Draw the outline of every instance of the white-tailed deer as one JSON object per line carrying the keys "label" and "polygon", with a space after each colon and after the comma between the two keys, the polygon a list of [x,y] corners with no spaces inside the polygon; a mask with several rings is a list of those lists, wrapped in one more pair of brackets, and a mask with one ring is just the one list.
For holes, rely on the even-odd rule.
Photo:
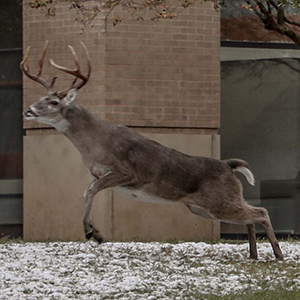
{"label": "white-tailed deer", "polygon": [[[125,126],[110,123],[96,118],[87,110],[75,103],[78,91],[82,87],[88,82],[91,71],[91,64],[87,49],[82,43],[87,58],[88,72],[87,76],[81,73],[78,60],[74,50],[70,45],[76,67],[73,71],[56,64],[51,60],[51,64],[58,69],[75,76],[75,80],[69,89],[61,91],[54,91],[55,76],[49,84],[41,78],[42,68],[47,49],[48,42],[46,42],[39,64],[39,73],[35,76],[30,74],[28,61],[29,47],[20,65],[23,73],[31,79],[43,85],[48,91],[47,95],[30,106],[24,111],[24,115],[27,120],[35,120],[52,126],[69,138],[82,155],[83,163],[90,171],[94,179],[83,195],[85,206],[84,229],[87,239],[93,237],[100,243],[102,238],[98,230],[93,227],[92,214],[93,201],[96,194],[103,189],[110,188],[131,198],[144,201],[163,203],[182,203],[193,213],[208,219],[221,220],[227,222],[247,225],[250,247],[250,257],[256,259],[257,255],[255,228],[255,222],[263,227],[272,246],[276,258],[282,260],[283,256],[274,232],[266,209],[252,206],[246,203],[243,197],[241,184],[233,172],[238,171],[245,175],[249,183],[254,185],[254,178],[246,161],[236,159],[220,160],[197,156],[190,156],[164,146],[147,138],[135,131]],[[77,78],[81,81],[76,83]]]}

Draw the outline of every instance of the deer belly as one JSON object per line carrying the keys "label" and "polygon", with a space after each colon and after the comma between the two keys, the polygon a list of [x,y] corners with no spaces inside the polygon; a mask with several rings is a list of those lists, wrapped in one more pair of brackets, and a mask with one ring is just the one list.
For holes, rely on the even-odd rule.
{"label": "deer belly", "polygon": [[131,189],[123,187],[116,187],[112,189],[122,195],[132,199],[141,201],[145,202],[158,203],[169,203],[167,204],[174,203],[178,203],[175,201],[166,199],[158,197],[147,192],[141,189]]}

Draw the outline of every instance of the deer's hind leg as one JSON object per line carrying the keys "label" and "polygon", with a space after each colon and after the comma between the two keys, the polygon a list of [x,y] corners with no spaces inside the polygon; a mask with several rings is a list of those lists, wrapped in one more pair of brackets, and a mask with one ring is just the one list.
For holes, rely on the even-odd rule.
{"label": "deer's hind leg", "polygon": [[268,213],[265,209],[259,208],[264,211],[262,212],[260,212],[264,215],[264,219],[257,222],[259,224],[263,227],[272,246],[275,257],[279,260],[283,260],[283,255],[279,245],[279,243],[274,233],[273,227],[272,227]]}
{"label": "deer's hind leg", "polygon": [[223,209],[215,209],[213,206],[209,211],[204,209],[197,205],[185,204],[190,210],[192,212],[207,219],[216,219],[224,221],[228,223],[241,224],[247,225],[249,242],[250,248],[250,258],[257,259],[257,250],[255,230],[255,225],[256,223],[262,226],[266,232],[268,238],[272,246],[275,257],[279,260],[283,260],[283,255],[281,251],[280,247],[273,230],[267,210],[265,208],[255,207],[249,205],[244,202],[243,198],[238,197],[235,202],[228,203],[221,208]]}
{"label": "deer's hind leg", "polygon": [[256,237],[255,228],[255,224],[249,224],[247,225],[248,235],[250,251],[250,254],[249,258],[252,259],[256,259],[258,258],[257,251]]}
{"label": "deer's hind leg", "polygon": [[[249,258],[253,259],[257,259],[257,250],[256,239],[255,228],[255,224],[249,224],[247,225],[248,231],[248,235],[250,250],[250,254]],[[203,209],[195,205],[187,205],[189,204],[185,205],[190,209],[191,212],[202,217],[206,219],[216,220],[218,218],[213,217],[210,213]]]}
{"label": "deer's hind leg", "polygon": [[[231,222],[235,223],[236,222],[242,224],[246,224],[248,229],[249,242],[250,246],[250,257],[256,258],[257,254],[255,236],[255,231],[254,224],[258,224],[263,227],[270,242],[272,246],[275,257],[279,260],[283,260],[283,255],[273,229],[268,213],[266,209],[261,207],[254,207],[246,204],[242,207],[238,209],[239,213],[235,216],[233,214]],[[230,220],[225,220],[229,222]]]}

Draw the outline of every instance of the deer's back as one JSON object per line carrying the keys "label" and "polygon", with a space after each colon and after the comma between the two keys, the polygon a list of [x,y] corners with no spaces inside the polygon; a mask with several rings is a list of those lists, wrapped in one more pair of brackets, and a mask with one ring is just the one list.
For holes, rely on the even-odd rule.
{"label": "deer's back", "polygon": [[228,186],[228,184],[235,185],[237,180],[229,166],[224,161],[198,156],[192,156],[164,146],[154,141],[148,139],[142,135],[128,128],[124,128],[120,127],[122,134],[118,135],[117,139],[111,138],[114,142],[114,155],[123,166],[132,173],[134,180],[122,187],[130,190],[142,190],[147,192],[160,198],[172,200],[179,200],[190,195],[195,194],[205,187],[216,184]]}

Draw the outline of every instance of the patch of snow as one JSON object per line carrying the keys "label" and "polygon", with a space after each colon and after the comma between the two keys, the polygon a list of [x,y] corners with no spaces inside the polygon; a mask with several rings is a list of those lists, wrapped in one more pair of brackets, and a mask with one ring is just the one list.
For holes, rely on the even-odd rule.
{"label": "patch of snow", "polygon": [[[233,244],[181,243],[176,244],[160,243],[106,243],[99,245],[94,242],[57,242],[53,243],[12,243],[0,244],[0,299],[31,299],[77,299],[88,300],[109,298],[110,299],[146,299],[150,300],[159,299],[193,299],[193,295],[202,295],[203,299],[212,294],[219,296],[241,294],[245,291],[256,292],[266,288],[271,289],[280,286],[288,291],[300,290],[300,270],[297,263],[300,257],[300,243],[296,242],[291,243],[285,242],[280,243],[286,261],[268,263],[274,259],[270,243],[258,243],[259,261],[247,260],[249,249],[248,243],[237,245]],[[294,274],[292,280],[288,274]]]}

